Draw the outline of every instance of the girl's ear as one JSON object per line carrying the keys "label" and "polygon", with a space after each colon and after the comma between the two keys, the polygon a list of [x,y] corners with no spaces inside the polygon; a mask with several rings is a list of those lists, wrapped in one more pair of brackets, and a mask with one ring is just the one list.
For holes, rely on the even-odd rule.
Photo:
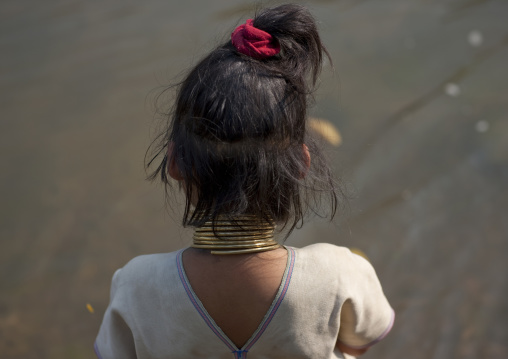
{"label": "girl's ear", "polygon": [[178,181],[179,181],[183,180],[183,176],[182,176],[178,167],[176,163],[175,157],[173,156],[174,148],[174,144],[175,143],[171,142],[168,144],[167,157],[168,161],[168,165],[167,169],[169,176]]}
{"label": "girl's ear", "polygon": [[306,144],[303,144],[302,148],[303,152],[303,157],[304,161],[305,169],[300,175],[300,178],[303,179],[306,175],[310,167],[311,163],[311,158],[309,150]]}

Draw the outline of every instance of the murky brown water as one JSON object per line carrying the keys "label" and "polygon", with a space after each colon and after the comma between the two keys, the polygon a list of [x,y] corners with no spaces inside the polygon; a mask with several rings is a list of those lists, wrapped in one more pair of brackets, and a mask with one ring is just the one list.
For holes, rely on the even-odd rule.
{"label": "murky brown water", "polygon": [[[325,73],[314,116],[330,120],[342,133],[340,148],[326,147],[338,172],[344,172],[357,193],[350,214],[331,224],[316,221],[295,234],[287,243],[299,246],[319,240],[363,249],[373,262],[398,316],[392,333],[364,358],[508,358],[508,338],[508,185],[508,33],[506,1],[319,1],[310,2],[335,62],[337,74]],[[0,358],[92,358],[92,344],[107,303],[111,274],[131,258],[139,254],[174,250],[188,244],[189,233],[178,227],[178,212],[164,212],[162,190],[144,181],[143,155],[154,129],[150,91],[171,79],[210,48],[252,10],[251,2],[219,1],[125,1],[121,2],[4,0],[0,4],[0,137],[1,155],[0,346]],[[86,309],[87,302],[94,306],[94,315]]]}

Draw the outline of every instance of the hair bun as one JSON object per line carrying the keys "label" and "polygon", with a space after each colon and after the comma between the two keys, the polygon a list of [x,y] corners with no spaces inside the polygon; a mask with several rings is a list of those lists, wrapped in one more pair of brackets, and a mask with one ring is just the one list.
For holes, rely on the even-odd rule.
{"label": "hair bun", "polygon": [[245,24],[238,26],[231,35],[231,40],[236,49],[241,53],[257,59],[263,59],[277,55],[280,51],[280,46],[277,40],[270,34],[253,26],[253,19],[248,19]]}
{"label": "hair bun", "polygon": [[278,58],[280,61],[273,62],[274,73],[281,74],[294,85],[298,86],[307,80],[307,76],[311,75],[308,88],[302,88],[301,90],[309,93],[314,85],[322,66],[322,61],[323,53],[328,56],[328,54],[321,41],[315,21],[308,9],[303,6],[296,4],[286,4],[275,7],[261,10],[255,17],[253,21],[255,28],[266,32],[275,38],[280,47],[280,51],[283,55]]}

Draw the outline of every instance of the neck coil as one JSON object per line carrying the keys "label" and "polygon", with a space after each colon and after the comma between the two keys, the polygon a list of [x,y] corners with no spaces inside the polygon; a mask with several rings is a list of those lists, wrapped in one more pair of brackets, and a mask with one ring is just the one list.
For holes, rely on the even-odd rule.
{"label": "neck coil", "polygon": [[244,215],[233,220],[220,218],[214,221],[207,221],[201,226],[196,228],[193,237],[193,248],[204,249],[210,249],[212,254],[222,255],[254,253],[267,251],[276,249],[281,246],[274,239],[275,222],[271,221],[267,221],[255,216],[248,215]]}

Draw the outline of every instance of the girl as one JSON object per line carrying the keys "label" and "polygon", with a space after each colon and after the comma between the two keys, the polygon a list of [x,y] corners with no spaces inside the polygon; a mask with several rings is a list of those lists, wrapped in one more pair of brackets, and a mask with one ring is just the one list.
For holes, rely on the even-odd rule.
{"label": "girl", "polygon": [[162,160],[151,175],[169,186],[171,178],[181,185],[187,197],[182,225],[195,227],[193,246],[171,253],[139,256],[115,273],[112,283],[111,299],[95,344],[96,355],[101,359],[118,358],[344,358],[344,353],[358,356],[387,334],[393,323],[393,312],[384,295],[374,270],[367,261],[344,248],[326,244],[316,244],[300,249],[279,245],[273,237],[276,224],[289,233],[300,224],[307,209],[321,209],[324,198],[329,200],[331,218],[335,212],[338,197],[334,182],[319,150],[306,135],[307,107],[326,52],[321,42],[314,19],[304,7],[290,4],[267,9],[234,30],[229,41],[214,50],[193,68],[179,87],[175,105],[166,131],[162,133],[148,167],[162,155]]}

